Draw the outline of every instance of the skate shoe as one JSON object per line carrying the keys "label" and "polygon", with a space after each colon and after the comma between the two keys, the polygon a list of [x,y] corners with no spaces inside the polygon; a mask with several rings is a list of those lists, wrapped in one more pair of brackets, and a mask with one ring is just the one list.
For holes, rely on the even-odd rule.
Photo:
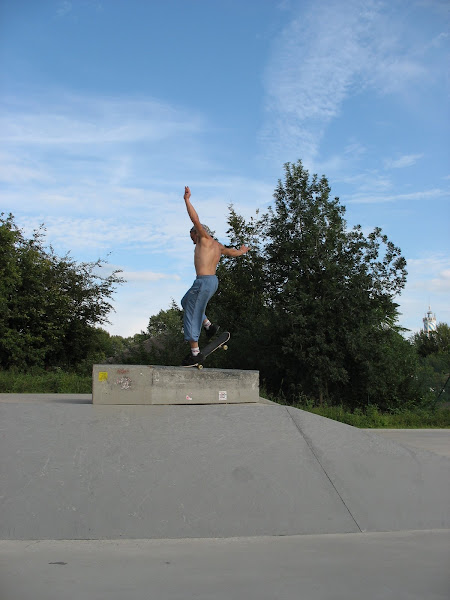
{"label": "skate shoe", "polygon": [[213,324],[211,324],[209,328],[205,330],[206,336],[208,341],[212,339],[218,332],[220,328],[220,326]]}
{"label": "skate shoe", "polygon": [[197,356],[193,356],[191,351],[182,361],[182,366],[188,367],[197,365],[202,363],[204,359],[204,356],[201,351]]}

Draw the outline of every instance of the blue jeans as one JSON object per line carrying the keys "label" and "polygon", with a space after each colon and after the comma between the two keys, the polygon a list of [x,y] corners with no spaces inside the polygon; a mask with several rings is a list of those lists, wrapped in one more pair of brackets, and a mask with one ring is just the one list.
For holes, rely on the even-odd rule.
{"label": "blue jeans", "polygon": [[206,317],[205,313],[207,304],[210,299],[216,291],[218,287],[218,279],[216,275],[203,275],[196,278],[192,286],[184,296],[181,302],[184,312],[183,318],[184,326],[184,339],[187,341],[198,341],[201,331],[202,324]]}

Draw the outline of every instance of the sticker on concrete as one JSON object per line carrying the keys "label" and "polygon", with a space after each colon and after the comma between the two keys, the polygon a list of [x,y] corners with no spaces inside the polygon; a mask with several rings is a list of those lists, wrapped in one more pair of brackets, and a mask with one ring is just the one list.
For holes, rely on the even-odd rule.
{"label": "sticker on concrete", "polygon": [[188,401],[192,401],[192,397],[191,397],[188,395],[186,395],[186,400]]}
{"label": "sticker on concrete", "polygon": [[219,391],[219,401],[226,401],[227,399],[227,391]]}
{"label": "sticker on concrete", "polygon": [[132,382],[130,378],[126,377],[122,377],[116,380],[116,384],[120,386],[122,388],[120,389],[126,390],[131,389],[131,384]]}
{"label": "sticker on concrete", "polygon": [[100,381],[107,381],[108,377],[108,373],[106,372],[99,372],[98,379]]}

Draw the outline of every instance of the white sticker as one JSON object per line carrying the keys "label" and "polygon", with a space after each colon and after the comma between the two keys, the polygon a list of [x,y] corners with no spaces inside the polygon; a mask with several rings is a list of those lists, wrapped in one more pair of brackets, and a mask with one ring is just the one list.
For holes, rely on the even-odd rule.
{"label": "white sticker", "polygon": [[193,398],[188,395],[186,395],[186,399],[187,401],[191,401],[192,399]]}
{"label": "white sticker", "polygon": [[128,377],[121,377],[116,380],[116,384],[120,386],[122,390],[127,390],[131,389],[132,382],[130,378]]}
{"label": "white sticker", "polygon": [[227,399],[227,391],[219,391],[219,401],[226,401]]}

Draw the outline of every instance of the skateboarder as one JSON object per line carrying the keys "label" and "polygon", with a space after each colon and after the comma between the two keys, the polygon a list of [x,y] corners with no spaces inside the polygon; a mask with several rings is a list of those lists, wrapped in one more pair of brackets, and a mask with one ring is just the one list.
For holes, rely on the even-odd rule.
{"label": "skateboarder", "polygon": [[194,264],[196,272],[196,278],[192,286],[185,295],[181,302],[184,312],[184,338],[190,343],[191,351],[182,362],[183,366],[187,366],[202,362],[203,356],[200,351],[198,342],[202,325],[205,327],[208,339],[212,337],[218,330],[218,326],[211,323],[205,314],[207,303],[216,291],[218,286],[218,279],[215,273],[217,266],[222,255],[233,257],[241,256],[247,252],[249,248],[243,245],[240,249],[228,248],[224,246],[212,237],[209,228],[201,224],[197,213],[190,201],[191,191],[187,185],[185,189],[184,198],[188,214],[193,224],[189,234],[195,246],[194,257]]}

